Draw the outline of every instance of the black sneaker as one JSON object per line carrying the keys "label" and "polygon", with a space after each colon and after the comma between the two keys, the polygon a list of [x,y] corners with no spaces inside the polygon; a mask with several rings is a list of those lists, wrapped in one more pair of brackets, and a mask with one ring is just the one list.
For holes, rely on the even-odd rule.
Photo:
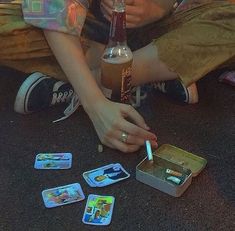
{"label": "black sneaker", "polygon": [[16,95],[19,88],[25,79],[26,73],[4,66],[1,66],[0,64],[0,110],[5,110],[7,109],[12,110],[12,108],[14,104]]}
{"label": "black sneaker", "polygon": [[26,78],[20,87],[16,96],[14,107],[15,111],[21,114],[27,114],[44,109],[57,104],[69,103],[74,95],[73,87],[69,84],[44,75],[43,73],[35,72]]}
{"label": "black sneaker", "polygon": [[190,86],[186,88],[180,80],[176,79],[175,80],[171,80],[162,82],[155,83],[153,84],[153,88],[165,94],[169,97],[180,102],[184,103],[193,104],[198,102],[198,93],[197,88],[195,83],[191,84]]}

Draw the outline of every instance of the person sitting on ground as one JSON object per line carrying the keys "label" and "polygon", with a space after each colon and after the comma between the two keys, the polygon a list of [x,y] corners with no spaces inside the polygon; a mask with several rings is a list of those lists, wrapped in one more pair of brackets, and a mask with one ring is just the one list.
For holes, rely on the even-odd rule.
{"label": "person sitting on ground", "polygon": [[[25,115],[61,102],[71,102],[65,113],[67,116],[76,110],[77,106],[81,103],[93,124],[101,142],[109,147],[125,152],[133,152],[139,149],[147,139],[151,141],[152,146],[157,147],[157,137],[146,124],[145,120],[132,106],[111,101],[105,97],[100,88],[100,58],[108,39],[112,0],[91,1],[81,0],[58,0],[48,1],[25,0],[23,6],[24,22],[19,1],[14,1],[10,3],[0,4],[0,34],[1,38],[0,51],[0,65],[5,65],[31,74],[20,80],[14,106],[15,111]],[[195,82],[213,70],[232,61],[235,56],[235,5],[226,1],[210,1],[173,14],[175,0],[126,0],[127,28],[128,43],[133,51],[133,61],[132,84],[136,86],[153,83],[154,88],[162,91],[166,94],[182,102],[189,103],[197,103],[198,97]],[[54,21],[49,23],[49,15]],[[47,9],[42,7],[47,2]],[[84,26],[82,21],[86,19]],[[54,14],[58,14],[56,18]]]}

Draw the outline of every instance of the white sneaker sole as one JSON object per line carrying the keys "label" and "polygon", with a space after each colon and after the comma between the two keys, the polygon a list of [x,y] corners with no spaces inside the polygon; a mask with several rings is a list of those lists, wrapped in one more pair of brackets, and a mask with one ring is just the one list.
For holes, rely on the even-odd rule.
{"label": "white sneaker sole", "polygon": [[193,104],[197,103],[199,99],[198,94],[196,83],[195,83],[191,84],[191,85],[187,87],[188,93],[189,95],[188,104]]}
{"label": "white sneaker sole", "polygon": [[28,77],[22,84],[19,89],[18,93],[17,93],[14,105],[14,111],[19,113],[22,114],[29,114],[33,112],[31,111],[29,111],[27,105],[29,96],[36,85],[43,80],[50,77],[45,76],[45,75],[39,72],[35,72],[29,76]]}

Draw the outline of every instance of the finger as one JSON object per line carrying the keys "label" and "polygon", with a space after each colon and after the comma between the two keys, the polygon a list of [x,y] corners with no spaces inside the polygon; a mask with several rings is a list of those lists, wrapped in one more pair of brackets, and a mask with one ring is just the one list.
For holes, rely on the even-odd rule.
{"label": "finger", "polygon": [[140,145],[133,145],[127,144],[115,138],[111,138],[111,139],[105,141],[103,144],[113,149],[116,149],[125,153],[128,153],[137,151],[140,147]]}
{"label": "finger", "polygon": [[[127,138],[125,142],[125,143],[130,144],[142,146],[144,144],[145,140],[143,138],[136,136],[134,136],[130,134],[126,133],[127,134]],[[119,130],[115,130],[112,135],[112,137],[120,141],[122,141],[122,135],[124,132]]]}
{"label": "finger", "polygon": [[[128,135],[128,137],[126,143],[131,144],[142,146],[146,144],[145,143],[146,139],[144,139],[138,136]],[[155,149],[158,147],[158,142],[157,144],[156,140],[149,140],[152,147]]]}
{"label": "finger", "polygon": [[[129,5],[126,4],[126,15],[128,15],[133,17],[139,19],[141,14],[143,13],[142,10],[142,8],[137,6],[132,6],[133,0],[130,0],[129,3]],[[113,9],[113,6],[112,1],[108,1],[106,0],[105,2],[105,0],[101,2],[100,7],[102,12],[106,14],[104,15],[109,15],[111,17]],[[137,19],[133,20],[136,21],[136,20]]]}
{"label": "finger", "polygon": [[[142,146],[145,144],[146,139],[143,138],[139,136],[135,136],[131,134],[126,133],[127,135],[127,137],[125,143],[130,144],[132,144]],[[124,133],[123,131],[115,130],[116,131],[111,134],[110,135],[114,138],[119,140],[122,141],[122,134]],[[159,147],[158,146],[158,145],[155,139],[154,140],[150,140],[151,146],[155,148]]]}
{"label": "finger", "polygon": [[101,12],[102,12],[104,16],[108,16],[111,17],[112,13],[112,5],[111,7],[109,3],[101,3],[100,8],[101,8]]}
{"label": "finger", "polygon": [[126,9],[125,7],[126,13],[126,15],[140,15],[142,12],[142,8],[140,6],[134,5],[128,4],[130,5],[126,4]]}
{"label": "finger", "polygon": [[110,16],[106,14],[102,15],[105,16],[103,17],[107,19],[107,21],[111,22],[111,18],[112,20],[111,16]]}
{"label": "finger", "polygon": [[127,121],[124,122],[126,123],[123,123],[120,127],[120,128],[122,131],[126,131],[129,134],[133,136],[138,137],[144,140],[150,140],[157,141],[157,136],[153,133],[137,126],[136,125],[131,123]]}
{"label": "finger", "polygon": [[134,124],[126,120],[123,120],[118,126],[117,124],[118,129],[122,131],[126,131],[127,133],[132,135],[135,136],[139,137],[145,140],[152,140],[157,141],[157,136],[153,133]]}
{"label": "finger", "polygon": [[129,28],[134,28],[141,27],[143,25],[141,19],[139,17],[131,15],[126,15],[126,27]]}
{"label": "finger", "polygon": [[140,26],[132,23],[127,23],[126,26],[127,29],[131,29],[138,28]]}
{"label": "finger", "polygon": [[[136,28],[142,26],[142,24],[140,22],[140,18],[133,16],[126,16],[127,20],[126,21],[126,27],[129,28]],[[103,15],[103,17],[107,19],[109,21],[111,21],[112,17],[112,12],[108,12],[102,7],[101,6],[101,11]]]}
{"label": "finger", "polygon": [[111,17],[108,12],[101,7],[101,12],[103,16],[103,17],[109,21],[111,21]]}
{"label": "finger", "polygon": [[133,120],[134,123],[140,127],[145,129],[148,130],[150,129],[145,122],[143,117],[130,105],[122,105],[123,107],[122,106],[121,111],[123,114],[124,118],[128,118],[127,117]]}
{"label": "finger", "polygon": [[142,145],[130,144],[124,143],[124,142],[120,140],[121,134],[119,131],[119,137],[118,137],[114,135],[116,133],[110,133],[106,138],[101,140],[101,143],[113,149],[116,149],[121,151],[125,153],[132,152],[133,152],[137,151],[140,147]]}
{"label": "finger", "polygon": [[135,0],[127,0],[125,1],[126,5],[133,5],[135,2]]}
{"label": "finger", "polygon": [[101,4],[100,2],[101,5],[105,5],[112,9],[113,7],[113,0],[101,0]]}
{"label": "finger", "polygon": [[[137,142],[133,142],[136,141],[136,137],[132,136],[128,136],[126,143],[125,143],[117,138],[115,137],[111,138],[111,135],[109,140],[107,139],[103,144],[113,149],[117,149],[125,153],[130,152],[134,152],[138,150],[145,142],[144,141],[142,145],[140,141],[138,145]],[[158,147],[158,145],[156,141],[150,140],[151,146],[155,149],[159,148]],[[121,133],[119,132],[120,137],[121,137]]]}
{"label": "finger", "polygon": [[139,25],[142,21],[141,22],[141,17],[137,15],[130,14],[126,14],[126,20],[128,23],[137,24],[138,23]]}
{"label": "finger", "polygon": [[112,145],[117,149],[125,153],[129,153],[137,151],[141,147],[140,145],[136,145],[128,144],[122,142],[117,139],[113,139],[112,141]]}
{"label": "finger", "polygon": [[120,121],[118,125],[117,126],[120,130],[125,131],[126,131],[130,134],[134,135],[135,136],[139,136],[146,140],[146,139],[153,140],[157,140],[157,136],[153,133],[147,130],[151,129],[146,125],[146,124],[143,118],[132,106],[128,105],[123,105],[126,106],[122,108],[123,110],[124,115],[122,116],[130,118],[134,123],[128,122],[130,121],[124,120]]}
{"label": "finger", "polygon": [[[102,0],[101,3],[101,4],[109,6],[111,8],[113,8],[113,0]],[[129,5],[134,5],[135,1],[136,0],[126,0],[125,2],[126,6]]]}

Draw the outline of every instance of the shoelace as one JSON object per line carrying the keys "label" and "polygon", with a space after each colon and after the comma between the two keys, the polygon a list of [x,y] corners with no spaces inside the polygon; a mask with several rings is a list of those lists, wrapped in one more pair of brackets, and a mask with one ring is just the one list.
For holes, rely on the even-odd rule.
{"label": "shoelace", "polygon": [[157,83],[153,83],[154,88],[159,89],[161,92],[166,93],[165,84],[165,82],[159,82]]}
{"label": "shoelace", "polygon": [[58,103],[68,102],[72,97],[74,92],[71,88],[69,91],[65,91],[64,93],[60,92],[59,93],[55,92],[53,93],[52,102],[51,100],[51,105],[60,104]]}
{"label": "shoelace", "polygon": [[[53,123],[59,122],[65,120],[75,112],[81,104],[79,100],[78,95],[71,90],[69,91],[72,91],[73,96],[72,97],[71,102],[64,112],[64,116],[58,119],[53,121]],[[131,101],[131,105],[136,108],[137,106],[138,108],[141,104],[141,100],[145,99],[147,95],[147,93],[143,93],[145,94],[141,95],[141,87],[137,87],[132,89],[132,93],[136,93],[133,95],[132,96]],[[64,96],[59,95],[57,98],[55,95],[55,99],[53,101],[53,102],[57,102],[60,100],[66,100],[70,99],[71,95],[69,95],[71,92],[68,94],[61,94]],[[110,94],[103,91],[104,95],[108,98],[110,98]],[[64,102],[66,101],[61,101]],[[53,97],[54,98],[54,94]]]}
{"label": "shoelace", "polygon": [[58,119],[53,121],[53,123],[59,122],[66,119],[74,113],[81,104],[79,100],[78,95],[75,93],[74,92],[71,100],[71,103],[69,105],[65,110],[64,112],[64,116]]}

